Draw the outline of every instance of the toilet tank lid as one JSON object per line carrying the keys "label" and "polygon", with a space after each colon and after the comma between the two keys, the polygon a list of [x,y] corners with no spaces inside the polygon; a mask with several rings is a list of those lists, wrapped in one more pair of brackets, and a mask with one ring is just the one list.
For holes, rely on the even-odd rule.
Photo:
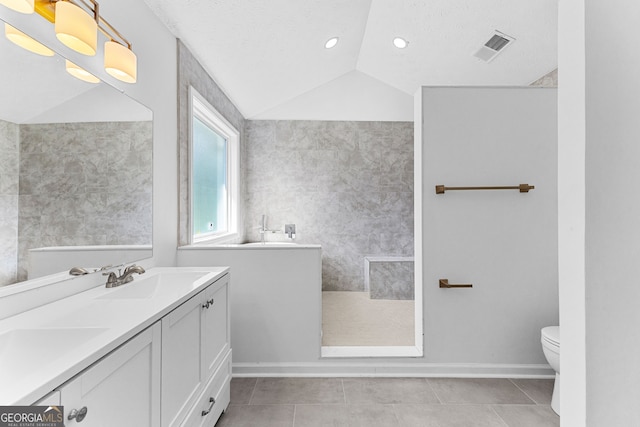
{"label": "toilet tank lid", "polygon": [[541,332],[542,336],[548,340],[549,341],[559,344],[560,342],[560,337],[559,326],[550,326],[542,329]]}

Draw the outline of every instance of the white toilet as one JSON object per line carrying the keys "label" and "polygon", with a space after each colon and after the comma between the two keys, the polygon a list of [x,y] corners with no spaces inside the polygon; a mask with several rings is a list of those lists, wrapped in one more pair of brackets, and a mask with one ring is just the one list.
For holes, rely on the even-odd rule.
{"label": "white toilet", "polygon": [[560,416],[560,356],[559,358],[560,345],[559,326],[550,326],[542,329],[541,332],[541,341],[544,354],[549,364],[556,372],[551,404],[551,408]]}

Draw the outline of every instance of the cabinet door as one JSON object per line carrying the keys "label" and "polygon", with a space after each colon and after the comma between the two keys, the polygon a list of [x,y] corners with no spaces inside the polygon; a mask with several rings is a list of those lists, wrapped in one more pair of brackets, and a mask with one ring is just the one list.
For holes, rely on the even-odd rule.
{"label": "cabinet door", "polygon": [[203,335],[203,347],[204,351],[203,360],[203,371],[206,377],[203,381],[207,381],[225,357],[230,346],[228,312],[229,301],[228,288],[229,278],[224,278],[224,284],[216,290],[216,287],[212,286],[205,291],[205,305],[203,326],[204,330]]}
{"label": "cabinet door", "polygon": [[202,382],[202,325],[205,307],[203,307],[204,296],[203,291],[181,305],[162,319],[162,426],[176,426],[180,424],[198,397]]}
{"label": "cabinet door", "polygon": [[125,426],[140,427],[145,426],[154,427],[159,424],[160,408],[159,386],[160,382],[160,322],[153,325],[114,351],[87,370],[60,388],[62,404],[67,418],[72,410],[80,411],[86,408],[85,418],[79,417],[65,421],[65,426],[74,426],[80,424],[84,426]]}

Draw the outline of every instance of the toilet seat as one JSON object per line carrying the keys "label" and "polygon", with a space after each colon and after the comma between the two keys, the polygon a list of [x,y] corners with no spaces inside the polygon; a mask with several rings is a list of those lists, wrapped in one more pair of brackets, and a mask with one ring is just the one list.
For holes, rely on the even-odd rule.
{"label": "toilet seat", "polygon": [[542,329],[541,332],[541,336],[542,340],[551,345],[557,347],[561,346],[560,345],[559,326],[550,326]]}

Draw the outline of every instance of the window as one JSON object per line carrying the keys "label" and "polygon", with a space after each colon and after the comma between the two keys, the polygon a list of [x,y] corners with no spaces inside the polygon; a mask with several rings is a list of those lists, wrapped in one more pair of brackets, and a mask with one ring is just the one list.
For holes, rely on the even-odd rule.
{"label": "window", "polygon": [[191,199],[190,221],[191,227],[191,243],[206,241],[221,241],[230,240],[238,236],[237,206],[238,194],[238,131],[219,114],[195,89],[191,88],[190,153],[191,167],[190,179]]}

